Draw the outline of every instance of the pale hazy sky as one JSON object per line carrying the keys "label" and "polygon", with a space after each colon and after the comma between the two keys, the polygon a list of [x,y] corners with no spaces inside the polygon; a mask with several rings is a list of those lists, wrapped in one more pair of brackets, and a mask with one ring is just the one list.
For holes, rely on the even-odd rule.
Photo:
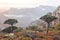
{"label": "pale hazy sky", "polygon": [[41,5],[47,5],[52,6],[56,6],[60,5],[60,0],[0,0],[0,8],[8,8],[12,7],[21,8],[28,8],[35,7]]}

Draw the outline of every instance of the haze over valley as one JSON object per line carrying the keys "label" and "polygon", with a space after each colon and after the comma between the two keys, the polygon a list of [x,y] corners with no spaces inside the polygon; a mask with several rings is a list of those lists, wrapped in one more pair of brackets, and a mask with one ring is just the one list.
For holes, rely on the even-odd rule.
{"label": "haze over valley", "polygon": [[0,12],[0,21],[1,25],[0,23],[0,28],[3,28],[8,27],[7,24],[3,24],[5,20],[10,19],[8,18],[12,18],[13,20],[13,18],[18,20],[18,23],[15,25],[18,27],[26,27],[30,25],[33,21],[37,20],[42,16],[48,13],[49,12],[53,12],[56,8],[57,7],[50,6],[46,6],[40,5],[39,7],[33,8],[27,8],[21,9],[15,8],[11,8],[7,10],[5,8],[5,12],[3,9],[3,12]]}

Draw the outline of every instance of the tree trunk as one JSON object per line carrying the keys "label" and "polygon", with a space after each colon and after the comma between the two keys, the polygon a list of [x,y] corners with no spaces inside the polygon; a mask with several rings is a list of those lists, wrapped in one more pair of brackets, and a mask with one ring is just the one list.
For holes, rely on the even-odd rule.
{"label": "tree trunk", "polygon": [[13,27],[12,29],[13,25],[11,25],[11,33],[13,33]]}
{"label": "tree trunk", "polygon": [[48,32],[50,24],[48,22],[48,26],[46,28],[46,35],[48,35]]}

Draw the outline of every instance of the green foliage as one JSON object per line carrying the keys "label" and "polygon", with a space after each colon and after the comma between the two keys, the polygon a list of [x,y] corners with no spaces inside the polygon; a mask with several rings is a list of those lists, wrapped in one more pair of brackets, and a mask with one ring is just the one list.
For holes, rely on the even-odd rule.
{"label": "green foliage", "polygon": [[4,24],[8,24],[12,26],[11,27],[7,27],[9,28],[3,30],[4,33],[4,31],[8,33],[13,32],[13,29],[14,31],[16,27],[15,27],[12,25],[17,23],[19,22],[15,19],[9,19],[5,21]]}
{"label": "green foliage", "polygon": [[7,24],[12,25],[17,23],[19,22],[15,19],[9,19],[5,21],[4,24]]}
{"label": "green foliage", "polygon": [[55,16],[47,15],[44,16],[39,19],[43,19],[42,20],[48,23],[49,22],[51,22],[55,19],[57,19]]}
{"label": "green foliage", "polygon": [[18,27],[15,31],[14,29],[14,32],[20,32],[24,29],[22,27]]}
{"label": "green foliage", "polygon": [[[10,25],[10,27],[3,29],[2,32],[8,33],[12,33],[12,32],[13,31],[17,29],[18,28],[14,26],[12,27]],[[11,27],[12,29],[12,31],[11,31]]]}
{"label": "green foliage", "polygon": [[60,30],[60,23],[56,25],[56,29],[59,30]]}
{"label": "green foliage", "polygon": [[30,26],[29,25],[28,30],[40,31],[43,31],[36,25],[32,25],[34,26]]}
{"label": "green foliage", "polygon": [[56,28],[53,27],[49,27],[49,31],[52,31]]}
{"label": "green foliage", "polygon": [[35,30],[39,29],[38,28],[37,26],[30,26],[30,29]]}

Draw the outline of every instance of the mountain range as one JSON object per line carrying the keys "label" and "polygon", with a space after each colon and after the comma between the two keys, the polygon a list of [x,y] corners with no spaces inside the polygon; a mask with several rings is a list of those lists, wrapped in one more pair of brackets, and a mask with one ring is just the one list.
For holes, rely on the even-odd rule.
{"label": "mountain range", "polygon": [[[4,27],[7,27],[7,25],[6,24],[3,24],[5,20],[13,18],[18,20],[18,23],[15,25],[19,27],[28,27],[33,21],[38,20],[40,17],[48,13],[48,12],[53,12],[56,9],[56,7],[52,7],[52,6],[43,6],[43,5],[40,5],[39,7],[36,7],[36,8],[24,8],[25,9],[11,8],[3,12],[0,13],[0,23],[2,23],[0,24],[1,26],[0,28],[4,28]],[[2,24],[2,25],[1,24]],[[4,26],[3,26],[4,25]]]}

